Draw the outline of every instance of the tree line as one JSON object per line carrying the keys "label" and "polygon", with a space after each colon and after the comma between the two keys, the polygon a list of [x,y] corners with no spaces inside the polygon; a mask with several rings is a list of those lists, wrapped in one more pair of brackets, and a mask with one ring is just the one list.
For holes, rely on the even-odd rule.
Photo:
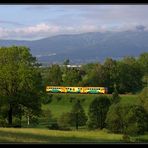
{"label": "tree line", "polygon": [[130,57],[124,57],[123,59],[116,61],[118,60],[114,60],[111,58],[106,58],[106,60],[102,64],[98,62],[96,63],[90,63],[82,65],[82,67],[78,68],[70,68],[66,67],[67,59],[65,63],[64,61],[65,66],[61,66],[57,64],[52,65],[47,68],[42,69],[42,75],[44,80],[45,86],[47,85],[76,86],[99,86],[108,87],[109,93],[112,93],[114,89],[114,85],[116,85],[116,87],[119,93],[135,93],[139,91],[144,87],[148,85],[148,53],[142,53],[138,58]]}

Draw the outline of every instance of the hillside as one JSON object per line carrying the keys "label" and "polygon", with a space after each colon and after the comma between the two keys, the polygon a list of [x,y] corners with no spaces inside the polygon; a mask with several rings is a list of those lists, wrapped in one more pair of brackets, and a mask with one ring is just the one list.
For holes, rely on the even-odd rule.
{"label": "hillside", "polygon": [[24,45],[29,47],[30,48],[33,55],[37,57],[39,61],[43,63],[46,62],[50,63],[59,62],[63,62],[64,59],[69,58],[71,62],[76,63],[82,63],[94,61],[102,61],[107,57],[111,57],[117,59],[121,58],[125,56],[135,56],[135,57],[144,52],[148,52],[148,31],[140,31],[135,31],[113,32],[108,32],[102,33],[98,32],[68,35],[59,35],[42,39],[33,41],[28,41],[6,40],[0,40],[0,46],[20,45]]}

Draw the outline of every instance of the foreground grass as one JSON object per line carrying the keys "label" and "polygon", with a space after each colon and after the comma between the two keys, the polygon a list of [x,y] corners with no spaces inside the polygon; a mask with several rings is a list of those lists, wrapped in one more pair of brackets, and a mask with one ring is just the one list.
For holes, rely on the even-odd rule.
{"label": "foreground grass", "polygon": [[119,142],[123,142],[122,139],[122,135],[120,134],[114,134],[108,133],[104,131],[66,131],[50,130],[44,129],[26,128],[4,128],[0,128],[0,142],[3,143],[102,143]]}
{"label": "foreground grass", "polygon": [[108,133],[107,132],[102,130],[90,131],[66,131],[50,130],[46,129],[26,128],[0,128],[0,143],[42,143],[46,144],[47,143],[51,144],[66,143],[70,143],[74,144],[79,143],[92,143],[96,144],[103,143],[125,143],[129,142],[140,143],[148,143],[148,133],[144,135],[134,137],[130,137],[130,141],[123,141],[122,137],[124,136],[122,134],[118,134]]}

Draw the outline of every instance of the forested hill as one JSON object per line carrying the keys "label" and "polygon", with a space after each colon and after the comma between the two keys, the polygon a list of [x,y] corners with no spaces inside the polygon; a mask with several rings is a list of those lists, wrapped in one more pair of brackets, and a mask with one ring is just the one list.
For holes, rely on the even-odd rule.
{"label": "forested hill", "polygon": [[138,56],[142,53],[144,52],[148,52],[148,31],[141,31],[137,30],[137,31],[112,32],[108,32],[102,33],[98,32],[68,35],[59,35],[42,39],[33,41],[28,41],[6,40],[0,40],[0,46],[20,45],[24,45],[28,46],[31,50],[32,54],[38,58],[40,62],[63,62],[63,60],[68,58],[74,63],[81,63],[95,61],[97,60],[102,61],[107,57],[111,57],[117,59],[118,59],[125,56]]}

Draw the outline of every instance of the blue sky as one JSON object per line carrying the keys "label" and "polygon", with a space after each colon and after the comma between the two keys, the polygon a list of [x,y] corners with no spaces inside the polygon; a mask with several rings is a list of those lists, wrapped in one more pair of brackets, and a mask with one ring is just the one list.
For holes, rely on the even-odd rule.
{"label": "blue sky", "polygon": [[60,34],[74,34],[88,32],[92,32],[119,31],[134,30],[138,28],[137,26],[142,26],[146,31],[148,28],[148,5],[0,5],[0,39],[14,39],[33,40],[43,38]]}

